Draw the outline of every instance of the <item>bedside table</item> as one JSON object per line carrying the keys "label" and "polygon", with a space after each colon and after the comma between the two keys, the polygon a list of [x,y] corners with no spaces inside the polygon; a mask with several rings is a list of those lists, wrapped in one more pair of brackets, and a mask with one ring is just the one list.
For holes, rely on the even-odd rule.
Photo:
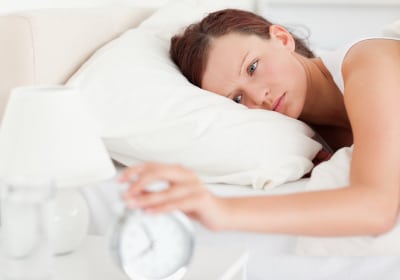
{"label": "bedside table", "polygon": [[[52,280],[87,280],[91,279],[102,280],[130,280],[117,266],[112,259],[108,247],[109,245],[107,237],[101,236],[89,235],[79,249],[71,254],[55,257],[54,262],[54,271],[55,276]],[[187,280],[202,280],[206,279],[215,280],[241,280],[246,279],[246,266],[248,255],[244,249],[238,248],[225,248],[221,246],[210,246],[197,241],[194,255],[187,273],[184,278]]]}

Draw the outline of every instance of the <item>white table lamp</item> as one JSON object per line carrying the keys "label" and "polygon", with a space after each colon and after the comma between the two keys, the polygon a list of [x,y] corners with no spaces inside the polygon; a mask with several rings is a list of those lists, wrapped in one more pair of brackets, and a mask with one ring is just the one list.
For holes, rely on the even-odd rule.
{"label": "white table lamp", "polygon": [[55,214],[53,220],[54,237],[53,242],[54,252],[58,254],[71,252],[78,247],[86,235],[89,223],[89,213],[87,203],[76,189],[80,187],[111,178],[115,175],[115,168],[96,130],[95,124],[85,109],[81,101],[76,89],[59,86],[31,86],[15,88],[12,92],[3,119],[0,131],[0,178],[5,181],[20,178],[37,180],[47,178],[53,180],[57,190],[55,202]]}

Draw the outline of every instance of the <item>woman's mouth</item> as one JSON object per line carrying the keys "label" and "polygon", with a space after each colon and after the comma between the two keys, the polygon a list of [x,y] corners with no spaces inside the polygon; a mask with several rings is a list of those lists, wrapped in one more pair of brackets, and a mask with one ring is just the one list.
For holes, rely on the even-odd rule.
{"label": "woman's mouth", "polygon": [[275,101],[272,107],[272,111],[281,112],[282,108],[283,110],[283,106],[285,99],[286,91],[285,93],[275,100]]}

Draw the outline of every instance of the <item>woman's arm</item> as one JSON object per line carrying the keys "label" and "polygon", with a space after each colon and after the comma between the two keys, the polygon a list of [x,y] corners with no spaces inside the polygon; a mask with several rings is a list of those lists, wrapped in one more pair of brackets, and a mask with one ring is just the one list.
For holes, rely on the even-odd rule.
{"label": "woman's arm", "polygon": [[398,213],[400,201],[400,108],[400,40],[375,39],[363,41],[353,47],[349,52],[343,64],[343,73],[345,85],[345,102],[354,135],[354,147],[352,158],[350,177],[350,182],[352,186],[370,189],[380,194],[376,200],[376,204],[380,204],[382,219],[387,219],[389,224],[394,224]]}
{"label": "woman's arm", "polygon": [[[390,227],[385,220],[380,218],[376,213],[380,213],[379,206],[369,199],[376,194],[366,195],[362,188],[349,188],[284,195],[231,198],[223,198],[212,195],[192,171],[181,166],[152,163],[148,163],[127,168],[121,178],[121,182],[127,182],[133,177],[137,177],[124,197],[133,209],[138,207],[154,213],[165,212],[178,209],[200,222],[212,230],[234,230],[258,232],[327,236],[367,234],[378,234],[385,231]],[[146,186],[151,183],[160,180],[169,182],[169,188],[161,192],[146,192]]]}
{"label": "woman's arm", "polygon": [[[232,198],[219,198],[210,194],[194,173],[180,166],[153,164],[146,164],[127,169],[121,180],[126,181],[132,176],[138,176],[138,180],[133,183],[126,197],[136,207],[141,207],[154,212],[160,212],[179,209],[212,229],[219,230],[232,230],[326,236],[374,234],[384,233],[394,225],[399,208],[400,194],[400,112],[397,108],[400,104],[400,45],[376,40],[359,43],[350,50],[343,67],[345,86],[345,103],[353,129],[354,139],[353,159],[351,165],[350,186],[337,189],[285,195]],[[149,193],[144,191],[147,184],[156,180],[164,180],[169,182],[171,188],[159,193]]]}
{"label": "woman's arm", "polygon": [[[352,158],[350,176],[350,184],[347,188],[283,196],[232,200],[232,227],[262,231],[293,233],[311,235],[340,235],[379,234],[387,231],[392,228],[395,223],[399,208],[400,192],[400,41],[388,40],[368,40],[358,44],[349,51],[343,66],[345,89],[345,103],[353,131],[354,139],[354,148]],[[261,214],[264,218],[258,215],[258,228],[254,220],[247,218],[263,208]]]}

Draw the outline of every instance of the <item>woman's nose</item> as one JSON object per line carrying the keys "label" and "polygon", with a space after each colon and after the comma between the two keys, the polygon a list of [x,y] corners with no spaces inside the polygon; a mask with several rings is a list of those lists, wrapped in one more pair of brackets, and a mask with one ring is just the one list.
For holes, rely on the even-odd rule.
{"label": "woman's nose", "polygon": [[[245,105],[250,108],[254,108],[267,107],[264,105],[268,104],[271,105],[267,98],[268,94],[269,94],[268,90],[264,90],[253,88],[248,88],[245,92],[245,99],[246,103]],[[270,106],[266,108],[269,109]]]}

